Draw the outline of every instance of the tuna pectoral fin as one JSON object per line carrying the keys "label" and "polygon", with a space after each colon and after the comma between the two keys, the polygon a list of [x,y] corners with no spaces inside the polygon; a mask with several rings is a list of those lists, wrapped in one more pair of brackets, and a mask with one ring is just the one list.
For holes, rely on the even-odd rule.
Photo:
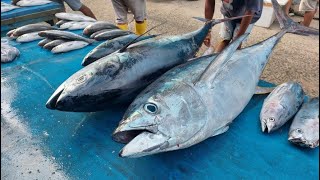
{"label": "tuna pectoral fin", "polygon": [[222,127],[215,131],[213,133],[211,136],[211,137],[219,135],[225,133],[229,128],[229,126],[226,126]]}
{"label": "tuna pectoral fin", "polygon": [[268,94],[272,92],[275,88],[276,87],[263,87],[257,86],[255,92],[255,94]]}
{"label": "tuna pectoral fin", "polygon": [[319,30],[312,28],[307,27],[293,21],[290,17],[286,15],[277,1],[278,0],[271,0],[272,2],[276,17],[280,25],[281,29],[282,29],[287,32],[303,35],[319,35]]}

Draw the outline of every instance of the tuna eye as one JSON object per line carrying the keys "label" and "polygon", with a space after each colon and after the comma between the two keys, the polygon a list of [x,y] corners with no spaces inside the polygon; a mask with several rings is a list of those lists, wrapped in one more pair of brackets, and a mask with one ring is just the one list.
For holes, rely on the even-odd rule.
{"label": "tuna eye", "polygon": [[271,117],[270,119],[269,117],[269,121],[274,122],[275,120],[275,119]]}
{"label": "tuna eye", "polygon": [[302,132],[303,131],[299,128],[295,130],[297,131],[297,132],[301,134]]}
{"label": "tuna eye", "polygon": [[78,84],[79,83],[83,83],[86,79],[86,75],[85,74],[81,76],[77,79]]}
{"label": "tuna eye", "polygon": [[146,112],[153,114],[155,114],[158,110],[158,108],[155,104],[151,103],[147,103],[149,104],[145,104],[144,108]]}

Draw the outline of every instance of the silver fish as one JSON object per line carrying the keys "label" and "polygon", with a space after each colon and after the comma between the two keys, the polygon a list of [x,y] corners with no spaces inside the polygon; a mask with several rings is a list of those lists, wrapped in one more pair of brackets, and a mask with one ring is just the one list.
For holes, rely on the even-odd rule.
{"label": "silver fish", "polygon": [[71,25],[68,29],[70,30],[74,30],[83,29],[92,24],[94,22],[77,22],[79,23],[75,23]]}
{"label": "silver fish", "polygon": [[49,42],[42,47],[49,50],[51,50],[55,47],[63,43],[68,42],[66,40],[56,39],[58,40],[54,40],[50,42]]}
{"label": "silver fish", "polygon": [[65,23],[70,22],[69,20],[61,20],[57,22],[56,25],[56,26],[60,27],[61,25]]}
{"label": "silver fish", "polygon": [[48,0],[21,0],[15,4],[19,5],[18,6],[26,7],[31,6],[35,6],[47,4],[52,3],[52,1]]}
{"label": "silver fish", "polygon": [[59,45],[55,47],[50,51],[53,53],[59,53],[66,52],[78,49],[80,49],[88,45],[89,43],[82,41],[68,41],[70,42],[66,42]]}
{"label": "silver fish", "polygon": [[118,37],[130,34],[132,34],[134,33],[130,31],[126,31],[118,29],[113,29],[115,30],[112,30],[104,32],[101,33],[96,35],[94,38],[95,40],[99,41],[104,40],[108,40]]}
{"label": "silver fish", "polygon": [[303,104],[302,108],[300,109],[294,118],[289,131],[289,136],[288,140],[293,143],[301,146],[306,147],[315,148],[319,146],[319,98],[317,97],[318,98],[313,98],[309,101]]}
{"label": "silver fish", "polygon": [[18,49],[12,46],[11,46],[8,44],[1,43],[1,63],[7,63],[12,61],[18,56],[19,56],[20,53]]}
{"label": "silver fish", "polygon": [[52,27],[48,25],[44,24],[30,24],[23,26],[16,29],[12,34],[15,36],[21,36],[21,35],[29,33],[42,31],[47,30],[52,30],[57,28],[53,27]]}
{"label": "silver fish", "polygon": [[67,22],[66,22],[60,25],[59,29],[67,29],[73,25],[73,24],[79,22],[77,21],[69,21]]}
{"label": "silver fish", "polygon": [[267,131],[269,133],[278,129],[283,125],[296,114],[300,107],[303,102],[304,97],[304,93],[302,88],[300,84],[295,82],[288,82],[280,85],[275,88],[272,92],[264,101],[260,115],[261,128],[263,132]]}
{"label": "silver fish", "polygon": [[75,21],[90,21],[94,22],[97,20],[90,17],[80,14],[68,13],[62,12],[60,13],[56,13],[55,16],[60,19],[64,20]]}
{"label": "silver fish", "polygon": [[20,36],[15,40],[18,42],[29,42],[45,38],[40,36],[39,37],[38,32],[32,32],[34,33],[30,33],[24,34]]}
{"label": "silver fish", "polygon": [[92,39],[94,39],[96,35],[109,31],[114,29],[104,29],[99,31],[98,31],[91,34],[90,37]]}
{"label": "silver fish", "polygon": [[37,44],[42,47],[46,44],[52,41],[53,40],[49,39],[46,38],[42,40]]}
{"label": "silver fish", "polygon": [[6,33],[6,36],[10,37],[16,29],[13,29],[9,31]]}
{"label": "silver fish", "polygon": [[13,5],[2,2],[1,3],[1,12],[7,12],[12,10],[15,9],[20,8],[17,6]]}
{"label": "silver fish", "polygon": [[71,32],[56,30],[46,30],[48,31],[43,31],[39,32],[39,36],[51,39],[61,39],[77,41],[84,41],[90,43],[96,42],[94,41],[96,40],[89,39],[76,34]]}
{"label": "silver fish", "polygon": [[89,36],[94,33],[98,31],[100,31],[104,29],[120,29],[117,26],[109,22],[99,21],[97,22],[96,22],[88,26],[83,30],[83,34]]}
{"label": "silver fish", "polygon": [[[154,82],[138,95],[134,101],[129,107],[119,125],[113,134],[113,139],[119,142],[128,143],[120,152],[120,157],[139,157],[169,151],[186,148],[203,141],[208,138],[224,133],[229,129],[229,125],[243,110],[250,100],[254,93],[261,74],[267,63],[273,49],[284,34],[288,32],[301,34],[297,30],[300,25],[296,24],[288,17],[285,19],[280,18],[279,21],[284,21],[285,26],[284,30],[264,41],[236,52],[233,57],[232,54],[244,37],[239,38],[232,43],[217,56],[198,77],[197,77],[189,67],[181,67],[181,73],[175,73],[176,69],[169,71]],[[280,11],[284,14],[276,0],[272,0],[274,6],[276,11]],[[299,27],[299,29],[304,29],[304,35],[308,32],[307,28]]]}

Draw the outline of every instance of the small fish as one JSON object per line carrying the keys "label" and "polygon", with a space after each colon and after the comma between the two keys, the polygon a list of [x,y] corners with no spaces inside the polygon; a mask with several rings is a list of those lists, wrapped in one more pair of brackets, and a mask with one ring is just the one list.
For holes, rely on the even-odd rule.
{"label": "small fish", "polygon": [[96,22],[88,26],[83,30],[83,34],[89,36],[94,33],[101,30],[106,29],[120,29],[117,26],[109,22],[99,21],[97,22]]}
{"label": "small fish", "polygon": [[15,4],[19,5],[18,6],[26,7],[31,6],[35,6],[47,4],[52,3],[52,1],[48,0],[21,0]]}
{"label": "small fish", "polygon": [[289,136],[288,140],[293,143],[301,146],[306,147],[315,148],[319,146],[319,98],[317,97],[318,98],[313,98],[309,101],[303,104],[301,108],[295,116],[290,128],[289,132]]}
{"label": "small fish", "polygon": [[42,40],[37,44],[42,47],[46,44],[52,41],[53,40],[49,39],[46,38]]}
{"label": "small fish", "polygon": [[66,22],[61,25],[60,25],[59,29],[67,29],[73,25],[73,24],[77,22],[78,21],[70,21]]}
{"label": "small fish", "polygon": [[78,22],[73,24],[67,29],[71,30],[74,30],[83,29],[92,24],[94,22]]}
{"label": "small fish", "polygon": [[62,12],[60,13],[56,13],[55,16],[60,19],[64,20],[75,21],[90,21],[94,22],[97,20],[90,17],[83,15],[79,14],[69,13]]}
{"label": "small fish", "polygon": [[92,39],[94,39],[96,35],[109,31],[114,29],[104,29],[99,31],[98,31],[91,34],[90,37]]}
{"label": "small fish", "polygon": [[88,45],[89,43],[82,41],[68,41],[70,42],[66,42],[59,45],[55,47],[50,51],[53,53],[59,53],[66,52],[78,49],[80,49]]}
{"label": "small fish", "polygon": [[4,12],[12,11],[11,10],[19,8],[20,7],[16,6],[2,2],[1,3],[1,10],[2,14]]}
{"label": "small fish", "polygon": [[286,122],[294,116],[299,109],[303,101],[304,97],[304,93],[302,88],[300,84],[295,82],[288,82],[280,85],[275,88],[264,101],[260,115],[261,128],[263,132],[267,131],[269,133],[278,129],[283,126]]}
{"label": "small fish", "polygon": [[94,39],[98,41],[105,40],[107,40],[122,36],[130,34],[133,34],[133,32],[121,30],[119,29],[114,29],[116,30],[112,30],[110,31],[104,32],[95,36]]}
{"label": "small fish", "polygon": [[51,39],[62,39],[74,41],[84,41],[90,43],[96,42],[94,41],[96,40],[89,39],[76,34],[71,32],[56,30],[46,30],[48,31],[43,31],[39,32],[39,36]]}
{"label": "small fish", "polygon": [[8,37],[9,37],[13,34],[16,29],[11,29],[13,30],[8,31],[6,35]]}
{"label": "small fish", "polygon": [[29,42],[45,38],[40,36],[39,37],[38,32],[32,32],[34,33],[30,33],[24,34],[20,36],[15,40],[18,42]]}
{"label": "small fish", "polygon": [[12,46],[11,46],[8,44],[1,43],[1,63],[7,63],[12,61],[18,56],[19,56],[20,53],[18,49]]}
{"label": "small fish", "polygon": [[68,42],[66,40],[56,39],[58,40],[54,40],[48,43],[43,46],[45,49],[51,50],[55,47],[63,43]]}
{"label": "small fish", "polygon": [[59,21],[55,24],[55,25],[59,27],[63,24],[67,22],[71,22],[67,20],[61,20]]}
{"label": "small fish", "polygon": [[25,34],[29,33],[42,31],[47,30],[52,30],[57,28],[53,27],[52,27],[46,24],[29,24],[24,26],[23,26],[16,29],[12,34],[17,37],[22,35]]}

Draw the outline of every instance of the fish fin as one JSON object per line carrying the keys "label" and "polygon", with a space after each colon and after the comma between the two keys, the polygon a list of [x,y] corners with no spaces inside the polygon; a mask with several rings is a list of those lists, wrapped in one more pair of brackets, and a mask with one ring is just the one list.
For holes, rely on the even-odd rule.
{"label": "fish fin", "polygon": [[257,86],[255,92],[255,94],[268,94],[272,92],[275,88],[276,87],[265,87]]}
{"label": "fish fin", "polygon": [[214,132],[211,136],[211,137],[219,135],[225,133],[229,128],[228,124],[227,126],[224,126],[215,131]]}
{"label": "fish fin", "polygon": [[229,60],[242,42],[249,34],[250,33],[245,33],[245,34],[239,37],[230,44],[220,53],[216,56],[215,60],[210,63],[199,77],[194,83],[194,85],[201,82],[208,82],[210,83],[217,75],[221,73],[224,69],[223,67],[227,64]]}
{"label": "fish fin", "polygon": [[135,43],[135,41],[152,30],[155,28],[160,26],[166,23],[165,21],[164,23],[162,23],[151,28],[144,33],[138,36],[138,37],[134,39],[123,47],[118,51],[120,53],[125,51],[131,44]]}
{"label": "fish fin", "polygon": [[319,35],[319,30],[317,30],[317,29],[304,26],[298,23],[293,21],[290,17],[286,15],[277,1],[278,0],[271,0],[275,13],[277,19],[280,25],[280,28],[285,31],[291,33],[303,35],[309,36],[307,35]]}
{"label": "fish fin", "polygon": [[204,18],[198,17],[193,17],[194,19],[207,23],[211,23],[212,27],[213,26],[220,23],[233,20],[238,19],[249,16],[252,16],[250,15],[244,15],[242,16],[232,17],[230,18],[216,19],[209,20]]}

